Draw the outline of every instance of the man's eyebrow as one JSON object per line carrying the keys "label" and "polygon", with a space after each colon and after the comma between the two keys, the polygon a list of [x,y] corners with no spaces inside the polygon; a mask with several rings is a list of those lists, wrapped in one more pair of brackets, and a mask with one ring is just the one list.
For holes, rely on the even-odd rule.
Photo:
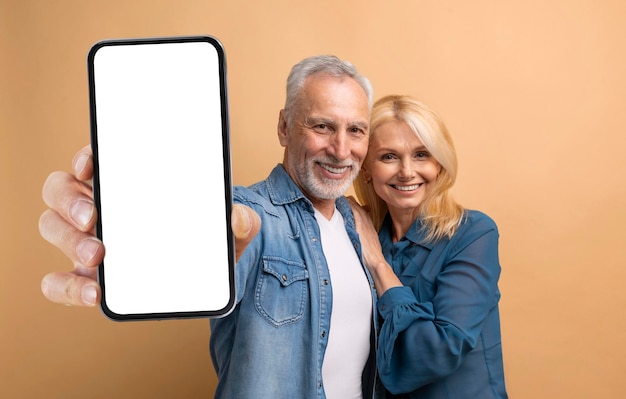
{"label": "man's eyebrow", "polygon": [[321,117],[312,117],[310,116],[305,118],[305,124],[309,126],[320,124],[333,125],[337,124],[333,120]]}
{"label": "man's eyebrow", "polygon": [[[339,124],[335,120],[327,118],[313,116],[309,116],[305,118],[304,123],[308,126],[312,126],[320,124],[323,124],[331,126],[336,126]],[[369,123],[365,121],[354,121],[347,124],[351,128],[355,127],[364,130],[369,130]]]}

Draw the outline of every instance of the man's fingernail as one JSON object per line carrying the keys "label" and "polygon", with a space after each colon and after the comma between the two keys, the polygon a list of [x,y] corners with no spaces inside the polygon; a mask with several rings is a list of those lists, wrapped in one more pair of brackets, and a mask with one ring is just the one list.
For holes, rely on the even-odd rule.
{"label": "man's fingernail", "polygon": [[86,286],[82,288],[81,294],[81,298],[83,302],[87,305],[92,306],[94,306],[96,302],[97,294],[96,288],[92,286]]}
{"label": "man's fingernail", "polygon": [[83,154],[77,158],[74,165],[74,169],[76,173],[79,173],[83,171],[90,157],[88,154]]}
{"label": "man's fingernail", "polygon": [[76,249],[77,253],[81,260],[83,264],[88,264],[91,260],[96,254],[100,246],[100,242],[93,238],[87,238],[79,242]]}
{"label": "man's fingernail", "polygon": [[250,219],[247,213],[242,208],[238,207],[233,208],[234,213],[233,218],[234,223],[233,228],[233,232],[236,238],[246,238],[251,228],[252,224]]}
{"label": "man's fingernail", "polygon": [[70,215],[73,221],[81,228],[85,228],[89,223],[93,217],[94,208],[92,203],[85,200],[78,200],[71,206],[70,211]]}

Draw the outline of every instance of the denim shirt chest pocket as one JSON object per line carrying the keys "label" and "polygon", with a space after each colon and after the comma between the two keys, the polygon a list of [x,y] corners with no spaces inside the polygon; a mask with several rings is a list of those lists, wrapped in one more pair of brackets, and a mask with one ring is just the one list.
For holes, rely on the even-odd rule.
{"label": "denim shirt chest pocket", "polygon": [[308,299],[308,280],[309,276],[304,262],[287,260],[276,256],[264,256],[255,292],[255,307],[265,320],[277,327],[295,323],[303,317]]}

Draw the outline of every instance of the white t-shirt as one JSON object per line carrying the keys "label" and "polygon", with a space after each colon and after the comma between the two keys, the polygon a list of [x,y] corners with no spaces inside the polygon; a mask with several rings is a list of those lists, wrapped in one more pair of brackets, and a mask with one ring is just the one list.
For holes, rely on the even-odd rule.
{"label": "white t-shirt", "polygon": [[347,233],[341,213],[336,208],[330,221],[315,209],[315,215],[320,229],[322,246],[329,268],[333,298],[328,343],[323,359],[322,374],[325,392],[328,399],[362,399],[362,373],[368,358],[370,346],[370,333],[372,318],[372,296],[370,286],[357,254]]}

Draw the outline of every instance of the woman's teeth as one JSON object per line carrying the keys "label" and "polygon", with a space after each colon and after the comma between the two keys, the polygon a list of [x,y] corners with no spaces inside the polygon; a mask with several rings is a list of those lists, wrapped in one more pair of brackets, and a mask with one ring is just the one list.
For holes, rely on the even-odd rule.
{"label": "woman's teeth", "polygon": [[414,184],[416,185],[405,186],[401,186],[393,185],[394,188],[400,191],[410,191],[415,190],[421,186],[421,184]]}

